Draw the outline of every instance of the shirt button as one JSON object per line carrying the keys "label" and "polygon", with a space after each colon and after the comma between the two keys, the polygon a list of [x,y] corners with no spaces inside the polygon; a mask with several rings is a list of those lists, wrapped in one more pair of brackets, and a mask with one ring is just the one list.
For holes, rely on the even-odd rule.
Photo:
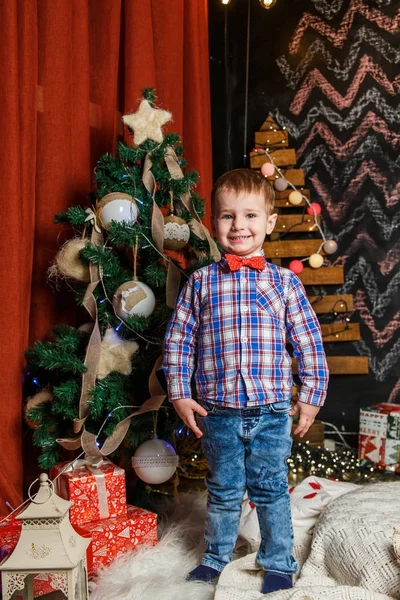
{"label": "shirt button", "polygon": [[247,312],[249,309],[249,307],[247,306],[243,306],[243,312]]}
{"label": "shirt button", "polygon": [[248,338],[247,337],[243,337],[241,341],[243,342],[247,342],[248,340]]}

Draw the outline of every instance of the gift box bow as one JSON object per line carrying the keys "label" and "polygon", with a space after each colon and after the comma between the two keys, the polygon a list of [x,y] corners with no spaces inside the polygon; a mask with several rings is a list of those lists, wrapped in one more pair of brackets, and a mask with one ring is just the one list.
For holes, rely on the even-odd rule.
{"label": "gift box bow", "polygon": [[101,519],[107,519],[110,515],[107,497],[107,491],[105,478],[106,472],[100,467],[109,466],[115,467],[109,460],[102,457],[94,457],[86,455],[83,459],[76,459],[64,468],[54,481],[56,492],[62,495],[61,487],[60,476],[66,474],[70,476],[78,476],[88,471],[94,476],[98,500],[99,515]]}

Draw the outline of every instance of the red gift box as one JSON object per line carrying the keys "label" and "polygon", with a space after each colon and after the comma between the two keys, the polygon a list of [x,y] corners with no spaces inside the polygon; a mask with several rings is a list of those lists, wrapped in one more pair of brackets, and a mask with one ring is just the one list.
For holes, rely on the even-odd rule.
{"label": "red gift box", "polygon": [[0,524],[0,562],[12,552],[16,545],[20,536],[21,526],[22,528],[21,522],[16,520],[14,514]]}
{"label": "red gift box", "polygon": [[[34,598],[38,598],[55,592],[59,590],[59,579],[56,575],[44,573],[39,573],[33,577],[33,594]],[[19,600],[24,598],[22,589],[13,595],[13,599]],[[56,597],[64,597],[61,591],[59,596]]]}
{"label": "red gift box", "polygon": [[379,467],[400,472],[400,406],[388,403],[381,403],[360,410],[360,418],[359,439],[358,456],[360,460],[376,463]]}
{"label": "red gift box", "polygon": [[90,464],[87,460],[73,462],[68,469],[61,473],[68,463],[60,463],[53,468],[50,473],[50,478],[54,480],[55,490],[58,495],[72,503],[69,516],[71,524],[81,525],[88,522],[117,517],[126,517],[126,494],[125,471],[105,458],[98,466]]}
{"label": "red gift box", "polygon": [[74,528],[83,536],[89,535],[92,539],[92,543],[93,561],[90,567],[88,566],[89,573],[92,573],[100,567],[109,565],[118,554],[134,550],[141,545],[149,545],[154,546],[157,542],[157,515],[149,511],[143,509],[127,505],[127,517],[112,518],[95,522],[87,523]]}

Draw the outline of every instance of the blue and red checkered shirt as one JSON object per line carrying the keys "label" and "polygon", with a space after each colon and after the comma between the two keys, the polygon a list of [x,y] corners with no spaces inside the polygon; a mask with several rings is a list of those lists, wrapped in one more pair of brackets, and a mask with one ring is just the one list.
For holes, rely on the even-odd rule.
{"label": "blue and red checkered shirt", "polygon": [[292,360],[286,348],[287,341],[292,344],[302,384],[299,400],[314,405],[322,405],[326,395],[328,372],[319,323],[307,298],[301,281],[291,271],[266,262],[266,270],[258,271],[246,266],[231,273],[224,257],[220,262],[200,269],[193,273],[181,293],[166,334],[164,358],[164,368],[170,401],[192,397],[191,381],[194,374],[198,399],[223,406],[237,408],[250,407],[290,399],[292,387]]}

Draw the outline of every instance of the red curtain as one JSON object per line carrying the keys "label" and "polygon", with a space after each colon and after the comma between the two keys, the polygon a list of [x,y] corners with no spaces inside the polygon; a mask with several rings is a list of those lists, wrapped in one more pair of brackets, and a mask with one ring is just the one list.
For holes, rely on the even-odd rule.
{"label": "red curtain", "polygon": [[[85,201],[93,187],[93,168],[101,153],[114,151],[116,141],[121,132],[121,115],[136,110],[142,88],[155,86],[160,105],[173,113],[173,120],[166,129],[181,134],[189,166],[200,172],[199,194],[208,199],[212,182],[208,50],[207,0],[71,0],[8,0],[0,3],[0,27],[2,34],[0,72],[3,101],[0,113],[3,199],[0,205],[2,223],[0,277],[2,322],[0,351],[3,404],[0,432],[3,456],[0,480],[0,514],[7,514],[6,501],[15,506],[21,501],[23,480],[22,425],[22,397],[21,386],[25,347],[38,339],[45,339],[54,324],[73,321],[72,296],[62,297],[46,282],[46,272],[64,236],[53,222],[55,212]],[[204,220],[209,226],[209,214]]]}

